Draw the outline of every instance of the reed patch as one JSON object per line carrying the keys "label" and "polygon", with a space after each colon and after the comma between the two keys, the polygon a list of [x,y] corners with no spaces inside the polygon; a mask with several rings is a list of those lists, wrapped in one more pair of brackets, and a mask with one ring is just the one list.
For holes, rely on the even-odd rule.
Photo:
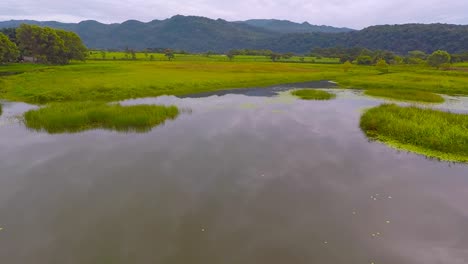
{"label": "reed patch", "polygon": [[45,131],[52,134],[59,133],[75,133],[87,130],[96,129],[105,129],[126,132],[146,132],[170,119],[175,119],[179,114],[178,107],[172,106],[145,105],[125,106],[117,104],[109,104],[98,102],[74,102],[72,103],[54,103],[36,110],[30,110],[24,114],[24,121],[26,126],[31,129],[38,131]]}
{"label": "reed patch", "polygon": [[366,111],[361,118],[360,126],[364,132],[369,138],[381,141],[398,148],[425,155],[431,157],[449,161],[468,162],[468,115],[464,114],[459,114],[415,107],[403,107],[392,104],[384,104],[378,107],[372,108]]}

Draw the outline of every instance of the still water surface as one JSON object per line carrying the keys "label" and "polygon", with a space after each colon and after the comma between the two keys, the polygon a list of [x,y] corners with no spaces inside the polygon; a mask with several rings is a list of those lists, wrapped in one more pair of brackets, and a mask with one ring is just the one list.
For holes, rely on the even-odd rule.
{"label": "still water surface", "polygon": [[[126,101],[122,104],[152,103],[173,104],[188,110],[174,120],[143,134],[97,130],[76,134],[50,135],[46,133],[30,131],[14,117],[32,107],[26,104],[5,102],[0,124],[0,253],[0,263],[11,264],[165,263],[288,264],[302,263],[357,264],[464,264],[468,262],[468,166],[427,159],[421,156],[392,149],[380,143],[368,141],[358,126],[363,109],[378,105],[383,101],[362,96],[359,92],[334,90],[339,96],[333,101],[300,101],[286,95],[275,96],[274,91],[287,89],[291,87],[275,87],[261,91],[257,89],[207,94],[183,98],[169,96]],[[452,97],[450,101],[439,108],[468,113],[467,103]]]}

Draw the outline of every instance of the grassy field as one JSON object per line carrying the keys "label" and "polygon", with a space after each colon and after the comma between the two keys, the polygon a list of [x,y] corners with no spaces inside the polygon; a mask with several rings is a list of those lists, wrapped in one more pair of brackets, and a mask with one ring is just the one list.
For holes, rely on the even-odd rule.
{"label": "grassy field", "polygon": [[445,101],[440,95],[428,92],[422,91],[413,90],[395,89],[394,90],[390,89],[371,89],[364,91],[366,95],[377,97],[388,98],[405,101],[415,101],[433,103],[441,103]]}
{"label": "grassy field", "polygon": [[378,107],[370,109],[362,116],[360,124],[361,127],[368,137],[384,142],[392,146],[443,160],[463,162],[468,162],[468,115],[450,113],[428,109],[422,109],[415,107],[402,107],[392,104],[385,104]]}
{"label": "grassy field", "polygon": [[431,67],[410,65],[400,65],[398,66],[390,66],[390,74],[383,74],[377,73],[373,67],[360,66],[356,66],[346,75],[337,76],[336,79],[342,87],[365,89],[386,89],[390,90],[399,89],[406,89],[431,92],[435,93],[453,95],[468,95],[468,72],[464,71],[449,71],[437,70]]}
{"label": "grassy field", "polygon": [[[231,62],[226,55],[210,55],[208,56],[200,54],[175,54],[173,61],[197,62]],[[99,51],[93,51],[88,55],[88,59],[93,60],[132,60],[132,55],[124,52],[105,52],[105,57],[103,57],[103,53]],[[338,58],[320,58],[304,56],[305,57],[297,56],[293,56],[287,59],[283,58],[280,59],[281,62],[294,62],[317,63],[322,63],[337,64],[340,62]],[[138,52],[134,54],[136,60],[145,61],[168,61],[168,58],[162,53],[148,53]],[[237,55],[236,55],[232,60],[232,62],[271,62],[270,57],[266,56]]]}
{"label": "grassy field", "polygon": [[320,90],[308,89],[302,89],[300,90],[296,90],[291,92],[292,94],[293,95],[298,97],[304,100],[329,100],[336,97],[336,95],[325,91]]}
{"label": "grassy field", "polygon": [[166,95],[179,95],[233,88],[265,86],[277,84],[318,80],[333,80],[338,82],[341,87],[362,89],[411,90],[453,95],[468,95],[468,71],[443,71],[421,66],[390,66],[390,74],[381,74],[372,66],[354,66],[347,73],[342,69],[342,65],[324,64],[255,62],[153,61],[117,61],[91,61],[62,66],[31,65],[23,64],[0,66],[0,73],[15,72],[25,72],[21,74],[0,77],[0,98],[39,104],[51,102],[100,100],[109,102],[132,98]]}
{"label": "grassy field", "polygon": [[108,105],[110,104],[91,102],[75,102],[73,103],[55,103],[39,109],[29,111],[25,113],[25,123],[28,128],[40,131],[46,131],[49,133],[73,133],[91,129],[101,128],[110,130],[123,131],[145,132],[158,125],[163,123],[168,119],[173,119],[177,117],[179,113],[178,109],[174,106],[136,105],[138,106],[123,106],[116,104]]}
{"label": "grassy field", "polygon": [[25,73],[0,78],[0,97],[11,100],[22,101],[39,104],[50,102],[65,101],[87,101],[91,100],[114,101],[131,98],[165,95],[179,95],[218,90],[225,88],[236,88],[262,86],[284,83],[309,81],[315,79],[327,79],[323,72],[309,64],[265,63],[196,62],[153,62],[131,61],[93,61],[85,63],[80,63],[63,66],[44,66],[40,68],[26,69]]}

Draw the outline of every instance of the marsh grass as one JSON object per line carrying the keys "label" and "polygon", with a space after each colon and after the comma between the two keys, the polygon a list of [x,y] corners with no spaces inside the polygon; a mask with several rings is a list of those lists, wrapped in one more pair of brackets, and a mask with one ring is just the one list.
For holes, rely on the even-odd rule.
{"label": "marsh grass", "polygon": [[61,66],[14,64],[0,67],[0,72],[25,72],[18,75],[0,76],[0,98],[37,104],[44,104],[52,102],[91,101],[100,101],[113,102],[132,98],[153,97],[163,95],[184,95],[235,88],[258,87],[289,83],[325,80],[337,81],[340,87],[357,89],[410,90],[452,95],[468,95],[468,71],[442,71],[427,67],[414,65],[391,65],[391,74],[381,74],[372,67],[355,65],[349,72],[343,72],[342,65],[327,64],[294,63],[199,61],[116,61],[88,61],[84,63],[75,62],[69,65]]}
{"label": "marsh grass", "polygon": [[0,77],[0,97],[14,101],[21,101],[36,104],[44,104],[52,102],[91,101],[100,101],[113,102],[132,98],[153,97],[164,95],[182,95],[213,91],[232,88],[256,87],[298,82],[327,79],[321,71],[313,68],[311,64],[265,63],[260,62],[250,63],[234,62],[177,62],[110,61],[91,61],[86,63],[80,63],[56,67],[35,68],[27,70],[23,74],[10,76]]}
{"label": "marsh grass", "polygon": [[304,100],[329,100],[335,98],[336,96],[335,94],[320,90],[312,89],[302,89],[300,90],[296,90],[291,92],[292,94],[293,95],[298,97]]}
{"label": "marsh grass", "polygon": [[28,111],[24,115],[24,120],[27,127],[34,130],[41,131],[45,131],[49,133],[74,133],[92,129],[98,129],[100,128],[124,132],[146,132],[152,129],[153,127],[163,123],[168,119],[175,119],[179,113],[178,107],[173,106],[141,105],[129,106],[123,106],[116,104],[111,105],[98,102],[75,102],[71,103],[54,103],[40,109]]}
{"label": "marsh grass", "polygon": [[468,115],[464,114],[459,114],[415,107],[401,107],[394,104],[382,104],[384,105],[367,110],[361,118],[360,125],[365,134],[372,139],[382,141],[392,146],[431,157],[449,161],[468,162]]}
{"label": "marsh grass", "polygon": [[414,101],[432,103],[441,103],[445,101],[440,95],[429,92],[413,90],[403,89],[371,89],[364,92],[366,95],[383,98],[388,98],[403,101]]}
{"label": "marsh grass", "polygon": [[393,89],[404,90],[413,90],[430,92],[439,94],[456,95],[468,95],[468,72],[454,71],[444,71],[417,65],[399,65],[390,67],[391,74],[378,74],[370,69],[365,70],[364,66],[357,66],[353,68],[353,71],[347,74],[339,75],[332,79],[337,81],[341,87],[348,88],[370,90],[382,89],[389,90]]}

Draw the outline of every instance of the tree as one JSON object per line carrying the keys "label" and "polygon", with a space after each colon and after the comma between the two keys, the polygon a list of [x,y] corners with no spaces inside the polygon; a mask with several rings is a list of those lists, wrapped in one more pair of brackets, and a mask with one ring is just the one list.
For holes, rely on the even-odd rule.
{"label": "tree", "polygon": [[14,28],[2,28],[4,29],[0,29],[0,33],[2,33],[6,35],[9,39],[9,40],[17,45],[19,45],[18,44],[16,40],[16,29]]}
{"label": "tree", "polygon": [[286,53],[282,55],[282,58],[287,59],[289,59],[293,57],[294,55],[294,53],[288,52],[290,53]]}
{"label": "tree", "polygon": [[104,61],[106,58],[106,52],[104,51],[99,52],[101,53],[101,56]]}
{"label": "tree", "polygon": [[274,62],[279,61],[277,60],[281,59],[282,55],[278,53],[273,53],[270,55],[270,59]]}
{"label": "tree", "polygon": [[227,54],[228,59],[231,61],[233,60],[235,56],[235,52],[231,50],[231,52],[230,50]]}
{"label": "tree", "polygon": [[371,65],[372,63],[372,57],[367,55],[362,55],[358,57],[357,58],[356,60],[357,64],[362,65]]}
{"label": "tree", "polygon": [[352,67],[353,66],[351,62],[350,61],[346,61],[343,65],[342,67],[344,72],[348,72]]}
{"label": "tree", "polygon": [[175,56],[173,50],[169,49],[166,49],[164,52],[165,55],[168,59],[170,61],[175,58]]}
{"label": "tree", "polygon": [[377,64],[380,60],[384,59],[386,63],[394,63],[396,55],[392,52],[383,50],[376,50],[378,51],[374,51],[373,57],[374,63],[376,63]]}
{"label": "tree", "polygon": [[414,58],[424,60],[427,58],[427,54],[424,52],[419,50],[415,50],[413,51],[409,51],[408,54],[410,58]]}
{"label": "tree", "polygon": [[87,55],[87,49],[80,38],[76,33],[68,31],[62,30],[56,30],[57,35],[63,40],[64,44],[64,48],[63,52],[65,57],[67,58],[67,64],[69,60],[81,60],[81,61],[85,60],[85,59]]}
{"label": "tree", "polygon": [[43,28],[38,26],[22,24],[17,30],[17,38],[21,49],[24,55],[33,56],[35,60],[43,63],[64,64],[68,61],[65,56],[65,49],[64,42],[57,34],[55,30],[47,27]]}
{"label": "tree", "polygon": [[23,55],[34,57],[36,61],[44,63],[59,64],[67,64],[71,59],[84,60],[87,54],[86,49],[81,40],[76,34],[71,32],[44,27],[23,24],[16,30],[16,37]]}
{"label": "tree", "polygon": [[392,63],[399,65],[397,64],[402,64],[404,60],[401,56],[396,55],[394,59],[394,62]]}
{"label": "tree", "polygon": [[451,63],[467,62],[468,60],[468,52],[463,52],[465,53],[456,54],[452,54],[451,57]]}
{"label": "tree", "polygon": [[206,51],[208,52],[204,53],[204,56],[209,57],[212,55],[213,55],[217,54],[213,51]]}
{"label": "tree", "polygon": [[376,69],[383,74],[385,74],[389,72],[389,66],[387,62],[383,59],[381,59],[377,62],[376,67]]}
{"label": "tree", "polygon": [[445,51],[439,50],[437,50],[428,57],[427,61],[430,66],[435,67],[438,69],[439,69],[441,65],[445,64],[449,64],[451,60],[451,57],[449,53]]}
{"label": "tree", "polygon": [[0,63],[3,63],[15,61],[19,56],[19,51],[17,47],[5,34],[1,33],[0,34]]}

